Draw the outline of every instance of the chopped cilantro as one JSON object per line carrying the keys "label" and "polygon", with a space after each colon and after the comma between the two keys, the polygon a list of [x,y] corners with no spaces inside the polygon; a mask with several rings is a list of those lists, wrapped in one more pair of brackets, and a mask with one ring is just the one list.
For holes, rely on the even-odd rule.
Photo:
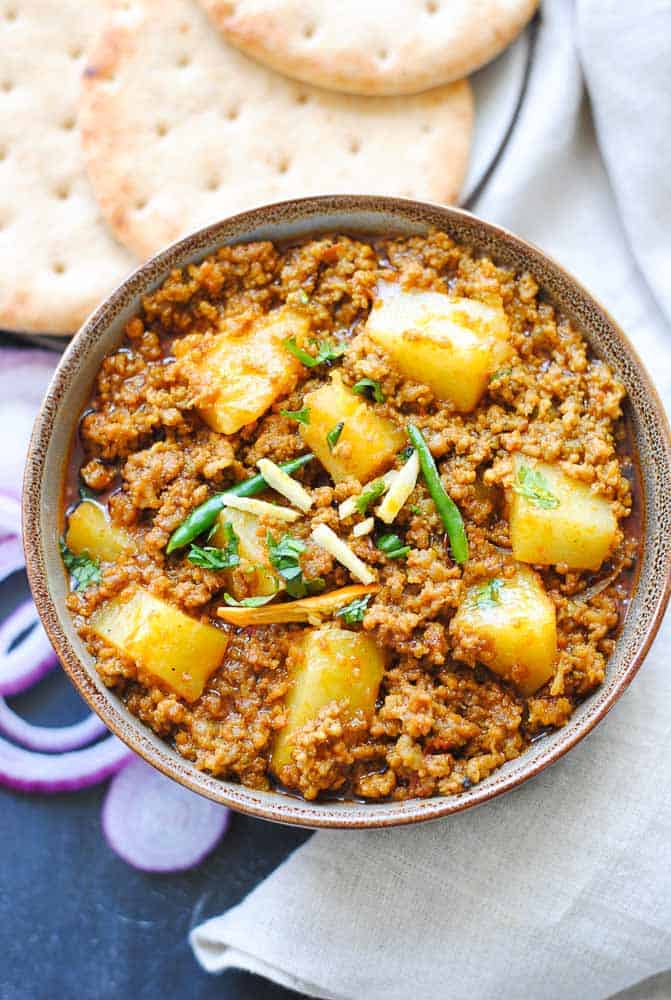
{"label": "chopped cilantro", "polygon": [[286,533],[277,543],[269,531],[266,540],[271,565],[275,568],[285,581],[287,594],[294,598],[299,598],[316,593],[324,589],[325,584],[323,579],[317,578],[310,580],[304,580],[299,560],[306,547],[304,542]]}
{"label": "chopped cilantro", "polygon": [[280,414],[289,419],[293,420],[309,426],[310,421],[310,407],[305,407],[296,411],[280,409]]}
{"label": "chopped cilantro", "polygon": [[239,539],[231,524],[225,522],[223,526],[225,537],[225,547],[202,546],[192,544],[187,558],[193,564],[202,568],[217,571],[231,568],[239,564],[240,560],[238,550]]}
{"label": "chopped cilantro", "polygon": [[336,612],[336,617],[341,617],[346,624],[355,624],[361,622],[367,608],[372,595],[368,594],[361,598],[355,599]]}
{"label": "chopped cilantro", "polygon": [[97,493],[89,487],[83,482],[80,482],[78,490],[79,499],[83,501],[88,500],[97,499]]}
{"label": "chopped cilantro", "polygon": [[382,391],[381,384],[379,381],[368,378],[363,378],[356,382],[353,388],[353,393],[364,395],[378,403],[382,403],[386,400]]}
{"label": "chopped cilantro", "polygon": [[94,584],[100,583],[102,579],[102,573],[99,560],[91,558],[87,552],[76,555],[69,549],[63,540],[60,540],[60,550],[63,562],[71,577],[74,590],[83,590]]}
{"label": "chopped cilantro", "polygon": [[479,587],[475,593],[474,598],[476,605],[481,608],[488,608],[498,606],[501,602],[500,593],[504,585],[503,581],[495,577]]}
{"label": "chopped cilantro", "polygon": [[498,380],[511,374],[513,369],[510,367],[503,367],[494,372],[490,377],[490,383],[494,382]]}
{"label": "chopped cilantro", "polygon": [[283,341],[283,346],[300,361],[307,367],[312,368],[324,363],[329,363],[341,357],[345,350],[345,344],[338,344],[334,345],[324,341],[316,342],[312,342],[317,349],[317,355],[312,355],[297,344],[295,337],[289,337]]}
{"label": "chopped cilantro", "polygon": [[521,465],[518,470],[516,480],[513,486],[514,492],[526,498],[534,506],[544,509],[556,509],[560,504],[559,499],[549,490],[547,481],[540,471],[526,465]]}
{"label": "chopped cilantro", "polygon": [[326,441],[331,452],[336,445],[344,427],[344,421],[340,421],[326,434]]}

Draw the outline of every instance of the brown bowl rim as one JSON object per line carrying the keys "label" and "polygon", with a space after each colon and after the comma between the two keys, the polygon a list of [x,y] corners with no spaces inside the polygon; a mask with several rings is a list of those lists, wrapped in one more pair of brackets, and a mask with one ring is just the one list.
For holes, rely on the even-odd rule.
{"label": "brown bowl rim", "polygon": [[[101,697],[86,667],[73,648],[62,627],[60,614],[49,592],[47,574],[40,555],[41,482],[48,442],[60,399],[71,380],[68,371],[110,305],[122,296],[128,283],[138,281],[177,253],[188,257],[191,244],[216,237],[224,227],[239,226],[251,232],[276,212],[289,211],[293,219],[338,212],[396,213],[409,219],[430,211],[444,216],[447,232],[451,220],[470,219],[497,241],[512,243],[516,249],[544,259],[587,299],[616,333],[645,388],[663,444],[667,466],[671,467],[671,432],[665,410],[655,386],[632,343],[616,321],[584,285],[537,245],[464,209],[411,199],[371,195],[330,195],[326,194],[271,203],[226,217],[173,242],[132,272],[88,317],[70,343],[51,380],[37,416],[30,441],[23,484],[22,523],[27,576],[40,619],[64,669],[85,701],[101,718],[108,728],[149,764],[191,790],[239,812],[270,821],[306,828],[373,829],[400,826],[442,818],[482,804],[520,786],[561,758],[592,731],[624,693],[639,670],[660,627],[671,593],[671,549],[661,570],[666,578],[648,627],[624,671],[599,709],[585,720],[571,737],[551,748],[545,756],[520,772],[501,779],[495,787],[480,783],[461,795],[412,799],[396,803],[399,813],[378,813],[379,803],[364,803],[370,815],[349,814],[343,804],[326,801],[311,802],[277,792],[270,793],[270,804],[252,801],[259,791],[200,772],[188,761],[178,761],[149,742],[144,732],[147,727],[135,718],[129,728],[113,700],[112,691]],[[327,227],[319,226],[312,233],[329,232]]]}

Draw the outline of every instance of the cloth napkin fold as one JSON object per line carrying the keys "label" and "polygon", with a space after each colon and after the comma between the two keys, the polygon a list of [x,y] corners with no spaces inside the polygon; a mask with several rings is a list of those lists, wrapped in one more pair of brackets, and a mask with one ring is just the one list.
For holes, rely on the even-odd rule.
{"label": "cloth napkin fold", "polygon": [[[637,680],[595,732],[549,770],[502,799],[425,826],[382,831],[318,832],[234,909],[195,928],[190,939],[197,958],[208,972],[240,967],[317,997],[359,1000],[405,1000],[409,994],[430,998],[580,1000],[604,997],[671,967],[671,679],[668,672],[671,632],[668,619]],[[618,0],[545,0],[527,93],[507,150],[474,210],[540,244],[584,281],[626,329],[655,378],[667,405],[671,402],[671,250],[671,1],[641,0],[634,5]]]}

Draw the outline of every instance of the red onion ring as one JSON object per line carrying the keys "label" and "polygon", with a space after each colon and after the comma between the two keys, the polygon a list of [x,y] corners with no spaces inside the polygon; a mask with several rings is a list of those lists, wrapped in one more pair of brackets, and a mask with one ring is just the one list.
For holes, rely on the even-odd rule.
{"label": "red onion ring", "polygon": [[[9,696],[20,693],[35,683],[53,668],[57,662],[57,657],[40,622],[32,600],[26,600],[16,608],[12,614],[0,624],[0,696]],[[17,645],[10,649],[23,632],[28,632]]]}
{"label": "red onion ring", "polygon": [[213,849],[227,830],[230,820],[230,810],[183,787],[146,764],[136,757],[113,780],[106,795],[102,815],[103,831],[110,847],[130,865],[147,872],[168,872],[183,871],[200,863]]}
{"label": "red onion ring", "polygon": [[61,727],[40,726],[32,724],[21,718],[0,696],[0,733],[14,742],[30,750],[52,753],[60,753],[81,748],[91,743],[106,732],[106,727],[99,717],[91,713],[85,719],[72,725]]}
{"label": "red onion ring", "polygon": [[133,754],[117,737],[111,736],[104,740],[84,749],[52,755],[33,752],[16,746],[0,737],[0,783],[12,789],[24,792],[41,792],[51,794],[79,790],[103,781],[119,770]]}

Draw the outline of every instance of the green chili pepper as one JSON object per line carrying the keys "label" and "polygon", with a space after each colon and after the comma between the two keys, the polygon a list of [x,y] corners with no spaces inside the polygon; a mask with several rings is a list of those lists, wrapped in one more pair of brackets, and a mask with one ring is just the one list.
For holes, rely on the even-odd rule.
{"label": "green chili pepper", "polygon": [[454,560],[461,565],[468,559],[468,542],[462,517],[457,506],[444,489],[434,460],[427,443],[419,429],[410,423],[406,428],[407,433],[417,452],[422,472],[429,492],[434,502],[448,535]]}
{"label": "green chili pepper", "polygon": [[376,547],[386,555],[390,559],[405,558],[411,550],[410,546],[404,545],[399,536],[393,533],[389,533],[379,537],[376,543]]}
{"label": "green chili pepper", "polygon": [[[262,475],[258,474],[249,479],[235,485],[226,491],[216,494],[194,509],[180,526],[171,534],[165,553],[170,554],[176,550],[187,545],[200,535],[209,530],[214,524],[220,511],[225,507],[226,496],[250,497],[255,495],[267,488],[267,484]],[[312,452],[304,455],[280,465],[280,469],[291,475],[314,458]]]}

